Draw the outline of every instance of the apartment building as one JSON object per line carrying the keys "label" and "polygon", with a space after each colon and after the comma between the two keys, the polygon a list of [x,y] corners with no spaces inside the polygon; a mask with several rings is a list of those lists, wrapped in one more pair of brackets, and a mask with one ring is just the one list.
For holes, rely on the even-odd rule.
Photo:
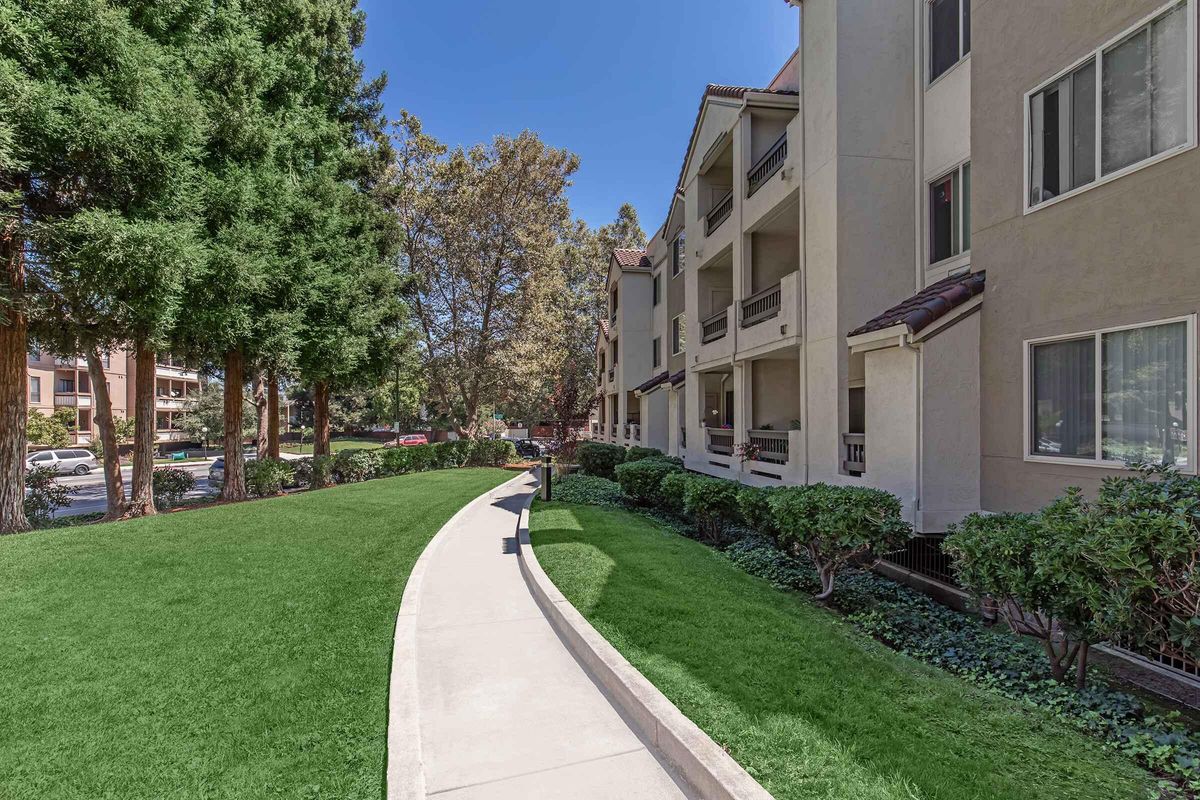
{"label": "apartment building", "polygon": [[[95,399],[85,358],[61,359],[34,350],[28,356],[29,409],[50,416],[57,408],[68,407],[75,411],[75,426],[72,432],[72,444],[90,443],[95,434],[94,417]],[[156,438],[162,442],[179,441],[184,438],[180,423],[186,399],[201,390],[200,374],[168,354],[162,354],[154,368],[156,377],[155,396],[156,422]],[[105,355],[103,363],[114,417],[127,418],[133,414],[136,371],[139,367],[131,352],[121,350]]]}
{"label": "apartment building", "polygon": [[651,377],[652,359],[650,344],[652,337],[652,264],[645,250],[619,249],[612,253],[605,287],[607,299],[607,319],[599,319],[596,353],[600,400],[594,437],[602,441],[626,445],[642,445],[642,402],[634,390]]}

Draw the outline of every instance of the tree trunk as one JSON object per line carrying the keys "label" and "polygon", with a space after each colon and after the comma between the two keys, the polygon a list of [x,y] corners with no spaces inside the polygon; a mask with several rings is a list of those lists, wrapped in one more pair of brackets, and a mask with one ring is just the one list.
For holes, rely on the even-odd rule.
{"label": "tree trunk", "polygon": [[329,410],[330,392],[328,383],[319,380],[314,386],[314,427],[313,452],[314,456],[328,456],[330,452],[330,427]]}
{"label": "tree trunk", "polygon": [[244,459],[242,449],[242,434],[244,407],[243,388],[243,357],[240,349],[230,349],[225,356],[224,395],[224,478],[221,494],[222,500],[237,501],[246,499]]}
{"label": "tree trunk", "polygon": [[1086,681],[1089,651],[1089,644],[1086,642],[1081,642],[1077,656],[1076,671],[1076,688],[1082,691],[1086,686]]}
{"label": "tree trunk", "polygon": [[258,459],[264,459],[269,455],[268,436],[268,429],[270,424],[266,374],[264,370],[256,370],[253,379],[253,401],[255,406],[257,418],[256,437],[256,454]]}
{"label": "tree trunk", "polygon": [[154,393],[156,374],[156,353],[141,341],[135,344],[134,362],[135,366],[135,397],[134,406],[135,438],[132,456],[131,497],[126,515],[133,517],[152,515],[156,513],[153,494],[153,467],[155,443],[156,419]]}
{"label": "tree trunk", "polygon": [[98,430],[103,452],[102,456],[107,505],[104,521],[110,521],[122,518],[126,512],[126,499],[120,465],[120,457],[112,412],[111,401],[101,358],[97,348],[91,347],[86,354],[88,372],[95,400],[93,415],[93,420]]}
{"label": "tree trunk", "polygon": [[278,376],[273,368],[268,371],[267,386],[268,412],[267,445],[267,452],[269,457],[278,459],[280,455],[279,402],[279,389]]}
{"label": "tree trunk", "polygon": [[0,534],[25,531],[30,528],[24,509],[24,469],[27,452],[26,430],[27,416],[27,319],[23,309],[24,273],[21,244],[15,237],[15,222],[8,221],[0,232],[0,267],[3,271],[3,283],[0,287],[0,400]]}

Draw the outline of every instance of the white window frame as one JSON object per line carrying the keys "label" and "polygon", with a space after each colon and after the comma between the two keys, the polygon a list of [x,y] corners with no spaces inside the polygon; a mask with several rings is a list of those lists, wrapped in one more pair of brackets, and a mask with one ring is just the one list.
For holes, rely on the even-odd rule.
{"label": "white window frame", "polygon": [[[676,356],[684,352],[686,348],[686,341],[685,314],[681,313],[672,318],[671,323],[670,337],[671,355]],[[676,340],[682,340],[683,347],[677,350],[675,348]],[[675,336],[676,323],[678,323],[679,336]]]}
{"label": "white window frame", "polygon": [[[1023,455],[1026,462],[1065,464],[1106,469],[1129,470],[1128,463],[1103,459],[1102,436],[1103,425],[1102,336],[1106,334],[1141,329],[1182,322],[1186,322],[1188,407],[1187,411],[1188,431],[1188,467],[1179,471],[1186,474],[1197,474],[1197,444],[1196,425],[1200,417],[1197,413],[1197,359],[1196,314],[1182,316],[1025,340],[1023,344]],[[1095,343],[1094,349],[1096,390],[1094,419],[1095,429],[1096,453],[1094,459],[1034,454],[1032,444],[1032,388],[1033,350],[1035,346],[1056,342],[1085,339],[1093,336]]]}
{"label": "white window frame", "polygon": [[968,248],[939,261],[932,263],[932,216],[932,187],[946,178],[958,174],[959,201],[957,240],[961,248],[966,227],[963,211],[963,202],[967,195],[963,188],[963,171],[972,163],[969,157],[959,162],[954,166],[939,173],[937,177],[925,182],[924,202],[925,206],[924,217],[925,233],[924,237],[925,257],[925,269],[931,271],[951,269],[970,264],[972,251]]}
{"label": "white window frame", "polygon": [[[1026,215],[1106,184],[1197,147],[1197,6],[1200,0],[1186,0],[1187,36],[1188,45],[1187,62],[1187,139],[1181,144],[1106,175],[1102,174],[1102,148],[1103,108],[1102,103],[1104,51],[1118,44],[1179,5],[1179,0],[1172,0],[1146,16],[1037,85],[1023,95],[1023,208]],[[1095,179],[1089,183],[1066,191],[1053,198],[1030,205],[1030,155],[1032,136],[1030,107],[1033,96],[1055,84],[1091,59],[1096,61],[1095,102]]]}
{"label": "white window frame", "polygon": [[[671,278],[673,279],[683,274],[686,267],[678,267],[680,261],[685,259],[677,258],[677,250],[683,246],[686,246],[683,232],[682,232],[672,239],[671,250],[669,257]],[[681,246],[681,240],[685,243]]]}
{"label": "white window frame", "polygon": [[958,39],[959,51],[959,57],[955,63],[950,66],[934,79],[932,75],[932,44],[933,40],[932,21],[932,10],[933,0],[923,0],[925,18],[923,28],[924,33],[925,49],[923,56],[925,84],[926,88],[932,87],[958,68],[963,63],[970,58],[971,51],[963,52],[963,9],[972,0],[960,0],[958,19],[959,35]]}

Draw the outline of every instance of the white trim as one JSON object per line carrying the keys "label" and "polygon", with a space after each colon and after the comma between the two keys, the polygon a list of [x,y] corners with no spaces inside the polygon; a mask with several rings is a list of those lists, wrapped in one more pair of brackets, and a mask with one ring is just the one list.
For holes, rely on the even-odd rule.
{"label": "white trim", "polygon": [[958,44],[959,57],[953,64],[948,67],[936,78],[932,78],[932,16],[931,11],[934,0],[923,0],[924,12],[923,28],[924,51],[922,55],[924,85],[927,90],[938,83],[970,58],[971,51],[963,52],[963,8],[969,8],[968,4],[972,0],[959,0],[958,17],[958,25],[959,29]]}
{"label": "white trim", "polygon": [[[1196,313],[1175,317],[1024,340],[1022,357],[1023,367],[1023,407],[1022,446],[1023,460],[1027,462],[1062,464],[1120,470],[1130,469],[1128,463],[1103,459],[1102,441],[1102,346],[1101,337],[1105,334],[1154,327],[1182,322],[1186,322],[1187,360],[1187,378],[1188,466],[1179,472],[1197,475],[1197,422],[1200,418],[1197,413],[1197,358]],[[1095,340],[1094,355],[1095,360],[1094,377],[1096,384],[1095,400],[1096,406],[1094,415],[1096,452],[1094,458],[1077,458],[1036,454],[1032,450],[1032,351],[1035,346],[1054,342],[1085,339],[1091,337]]]}
{"label": "white trim", "polygon": [[[1121,178],[1197,147],[1197,0],[1182,0],[1186,3],[1188,52],[1187,87],[1187,139],[1184,143],[1108,174],[1102,174],[1102,146],[1103,108],[1102,104],[1103,58],[1104,51],[1110,49],[1179,5],[1181,0],[1172,0],[1045,80],[1023,95],[1023,127],[1022,131],[1023,169],[1023,213],[1027,215]],[[1095,59],[1096,66],[1095,135],[1095,178],[1090,182],[1064,192],[1053,198],[1030,205],[1030,151],[1032,136],[1030,113],[1031,98],[1068,75],[1091,59]]]}
{"label": "white trim", "polygon": [[[935,177],[924,182],[923,214],[924,228],[922,251],[926,274],[931,271],[944,270],[948,273],[956,268],[971,264],[971,249],[962,249],[964,228],[963,199],[968,196],[963,188],[963,169],[971,164],[970,154],[953,165],[935,174]],[[957,244],[960,248],[959,252],[936,262],[931,262],[932,253],[931,244],[932,225],[931,214],[932,209],[931,194],[934,185],[951,176],[957,176],[958,194]]]}
{"label": "white trim", "polygon": [[[686,340],[686,329],[684,323],[686,312],[683,312],[671,318],[669,333],[670,340],[671,356],[677,356],[686,351],[686,341],[682,342],[683,346],[678,350],[675,349],[676,339]],[[680,336],[675,337],[675,323],[677,320],[681,321],[679,326]]]}
{"label": "white trim", "polygon": [[872,350],[895,346],[899,346],[904,337],[911,333],[906,323],[901,322],[886,328],[874,331],[870,331],[847,337],[847,345],[850,349],[851,355]]}

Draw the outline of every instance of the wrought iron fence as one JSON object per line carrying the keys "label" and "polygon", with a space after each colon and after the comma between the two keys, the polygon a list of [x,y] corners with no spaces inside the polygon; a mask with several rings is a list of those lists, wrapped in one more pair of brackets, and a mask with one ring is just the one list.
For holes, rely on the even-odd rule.
{"label": "wrought iron fence", "polygon": [[958,587],[953,570],[953,559],[941,548],[945,535],[919,535],[908,540],[904,549],[883,555],[883,560],[888,563],[950,586]]}

